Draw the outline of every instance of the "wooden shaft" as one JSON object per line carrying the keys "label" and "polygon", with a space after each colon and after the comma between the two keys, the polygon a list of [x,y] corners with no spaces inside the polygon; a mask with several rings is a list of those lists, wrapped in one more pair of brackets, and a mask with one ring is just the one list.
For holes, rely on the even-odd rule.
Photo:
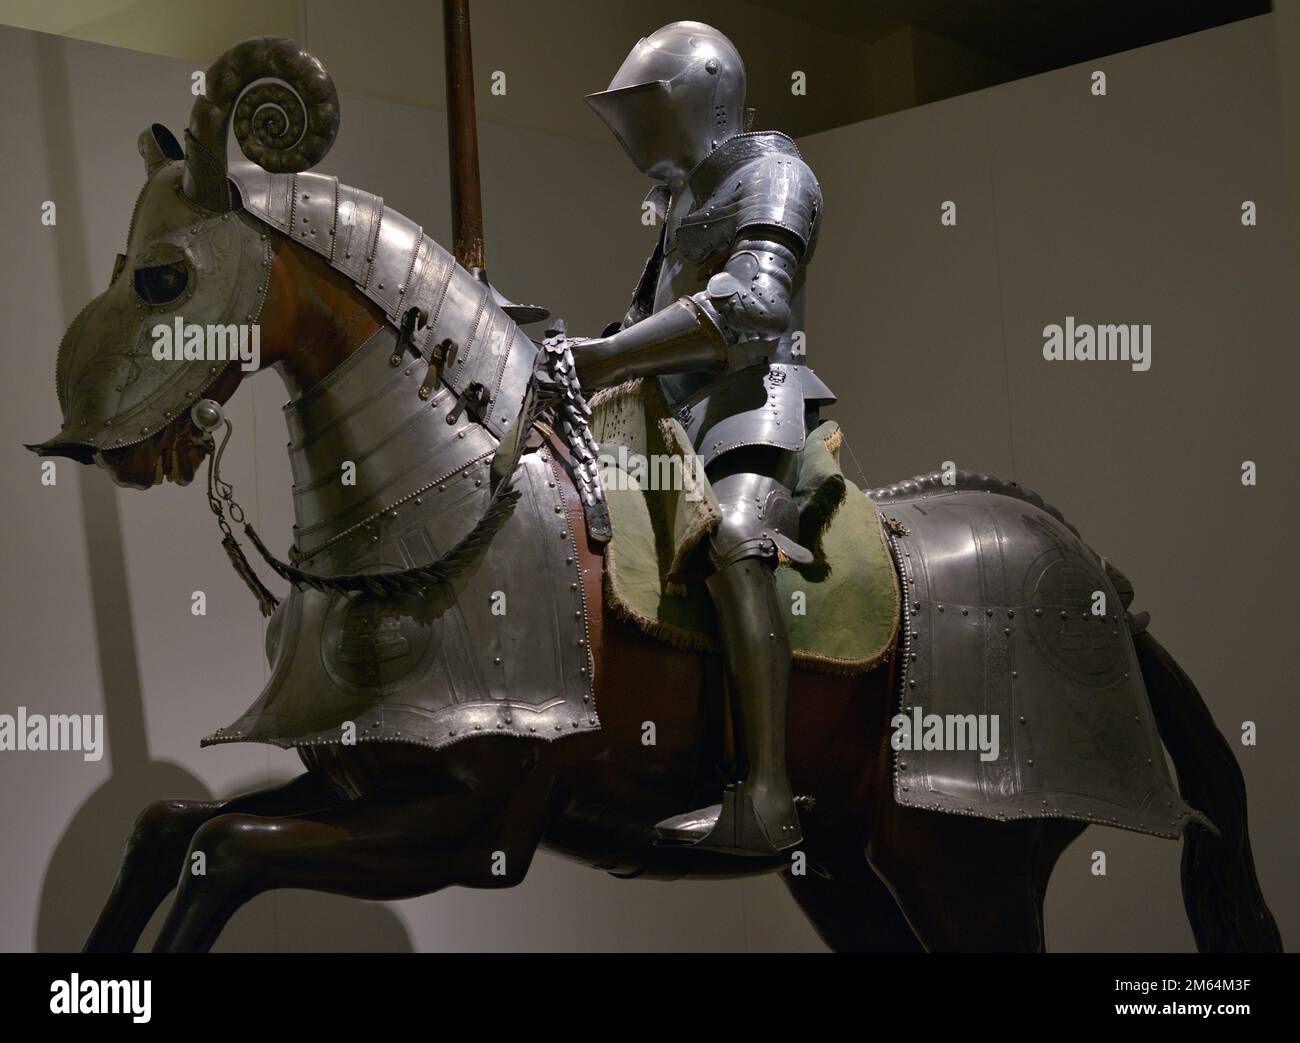
{"label": "wooden shaft", "polygon": [[481,269],[485,267],[482,212],[468,0],[444,0],[444,37],[446,57],[446,84],[454,250],[457,261],[466,268]]}

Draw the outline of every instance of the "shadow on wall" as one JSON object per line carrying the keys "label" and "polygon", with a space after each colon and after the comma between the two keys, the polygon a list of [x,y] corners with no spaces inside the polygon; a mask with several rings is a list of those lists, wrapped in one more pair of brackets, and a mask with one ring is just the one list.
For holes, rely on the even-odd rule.
{"label": "shadow on wall", "polygon": [[[79,951],[110,891],[125,841],[137,814],[152,801],[176,797],[212,799],[208,788],[184,767],[150,758],[115,488],[104,472],[78,467],[82,525],[87,541],[87,554],[111,775],[79,808],[56,845],[44,877],[34,942],[38,951]],[[413,945],[401,919],[387,907],[309,892],[284,892],[260,897],[233,919],[218,948],[226,950],[357,951],[409,951]],[[59,224],[57,255],[64,316],[70,319],[93,295],[79,203],[78,158],[71,136],[72,118],[65,58],[59,38],[38,35],[40,86],[52,195],[73,219]],[[150,940],[161,922],[161,912],[144,936]]]}

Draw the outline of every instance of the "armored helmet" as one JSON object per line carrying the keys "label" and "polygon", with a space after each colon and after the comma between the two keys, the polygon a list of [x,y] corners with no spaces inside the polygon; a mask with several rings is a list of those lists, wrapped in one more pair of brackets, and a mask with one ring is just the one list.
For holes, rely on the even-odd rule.
{"label": "armored helmet", "polygon": [[150,438],[190,409],[228,368],[186,341],[186,351],[155,352],[162,329],[228,331],[257,322],[267,293],[273,255],[266,227],[242,209],[227,174],[227,136],[231,125],[245,155],[264,169],[279,172],[304,170],[322,157],[333,142],[339,122],[337,93],[323,66],[291,39],[264,37],[242,42],[217,60],[206,74],[206,92],[196,99],[183,147],[165,127],[154,123],[138,138],[147,178],[131,219],[126,252],[118,257],[108,288],[88,304],[66,330],[58,355],[55,380],[64,422],[58,435],[30,448],[44,456],[63,456],[89,463],[97,453],[126,447]]}
{"label": "armored helmet", "polygon": [[586,101],[609,127],[638,169],[652,178],[671,183],[681,181],[715,147],[744,129],[745,73],[741,56],[729,39],[718,30],[701,22],[678,20],[637,41],[606,90],[586,96]]}

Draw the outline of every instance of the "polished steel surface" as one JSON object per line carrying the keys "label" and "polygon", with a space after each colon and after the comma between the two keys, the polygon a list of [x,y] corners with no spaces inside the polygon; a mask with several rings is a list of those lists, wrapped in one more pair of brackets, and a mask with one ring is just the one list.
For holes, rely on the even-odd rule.
{"label": "polished steel surface", "polygon": [[712,27],[700,22],[680,21],[665,26],[637,42],[605,91],[588,95],[586,100],[608,126],[639,170],[652,177],[667,181],[681,178],[718,144],[744,130],[745,69],[739,53],[728,38]]}
{"label": "polished steel surface", "polygon": [[[394,741],[439,747],[489,733],[550,740],[600,728],[593,700],[593,669],[578,556],[551,455],[544,450],[524,456],[516,482],[524,495],[478,565],[424,596],[386,597],[293,589],[274,615],[267,636],[272,675],[262,694],[240,718],[204,739],[204,745],[253,740],[284,747]],[[363,572],[406,569],[433,559],[478,518],[488,495],[488,461],[484,459],[430,492],[377,519],[371,535],[336,553],[333,567]]]}
{"label": "polished steel surface", "polygon": [[[258,223],[242,213],[212,213],[196,205],[181,190],[183,160],[165,158],[149,130],[140,139],[149,175],[132,217],[125,255],[107,289],[85,306],[66,331],[57,356],[56,385],[63,416],[63,428],[37,450],[46,452],[60,446],[77,446],[85,453],[140,443],[189,410],[226,368],[228,362],[206,358],[158,360],[153,357],[156,327],[248,327],[257,322],[266,296],[272,258],[268,236]],[[172,300],[150,302],[141,295],[136,275],[166,265],[180,273],[177,294]]]}
{"label": "polished steel surface", "polygon": [[1167,837],[1177,836],[1188,822],[1206,820],[1183,802],[1169,775],[1131,637],[1126,609],[1101,559],[1059,515],[1032,494],[985,476],[940,472],[871,493],[887,521],[904,591],[898,712],[914,721],[916,712],[954,720],[997,722],[997,756],[986,760],[978,748],[901,749],[895,753],[894,796],[903,805],[1001,820],[1056,817],[1094,822]]}
{"label": "polished steel surface", "polygon": [[411,335],[411,344],[428,359],[439,342],[450,341],[439,377],[493,436],[500,438],[519,415],[538,349],[499,305],[489,285],[456,263],[453,257],[407,218],[385,205],[380,197],[338,183],[335,177],[321,174],[270,174],[250,163],[234,163],[230,170],[246,211],[317,253],[350,279],[363,294],[381,308],[390,324],[397,329],[409,309],[418,308],[422,319]]}

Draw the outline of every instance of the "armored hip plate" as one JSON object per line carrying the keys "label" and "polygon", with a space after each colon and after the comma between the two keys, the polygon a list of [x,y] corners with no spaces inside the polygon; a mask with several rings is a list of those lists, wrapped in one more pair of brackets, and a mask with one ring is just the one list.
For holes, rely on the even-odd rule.
{"label": "armored hip plate", "polygon": [[[593,694],[593,672],[578,555],[553,460],[546,451],[526,454],[515,474],[520,497],[514,511],[480,558],[455,579],[420,596],[396,597],[293,589],[272,618],[267,645],[273,673],[263,693],[240,719],[203,740],[203,745],[256,740],[283,747],[394,740],[439,748],[475,735],[501,734],[548,739],[599,729]],[[445,524],[448,511],[464,518],[464,529],[480,516],[488,496],[488,460],[482,461],[396,515],[355,571],[397,570],[430,562],[462,534]]]}
{"label": "armored hip plate", "polygon": [[834,397],[812,370],[804,366],[760,363],[715,379],[685,400],[676,403],[675,414],[706,466],[726,452],[746,446],[762,445],[793,451],[802,450],[806,435],[806,403],[811,402],[834,401]]}
{"label": "armored hip plate", "polygon": [[1206,820],[1185,805],[1170,779],[1120,598],[1101,560],[1054,511],[1007,483],[964,475],[953,488],[934,476],[872,493],[893,530],[891,541],[903,586],[899,716],[894,718],[895,798],[902,805],[996,819],[1069,818],[1168,837],[1177,837],[1189,819]]}

